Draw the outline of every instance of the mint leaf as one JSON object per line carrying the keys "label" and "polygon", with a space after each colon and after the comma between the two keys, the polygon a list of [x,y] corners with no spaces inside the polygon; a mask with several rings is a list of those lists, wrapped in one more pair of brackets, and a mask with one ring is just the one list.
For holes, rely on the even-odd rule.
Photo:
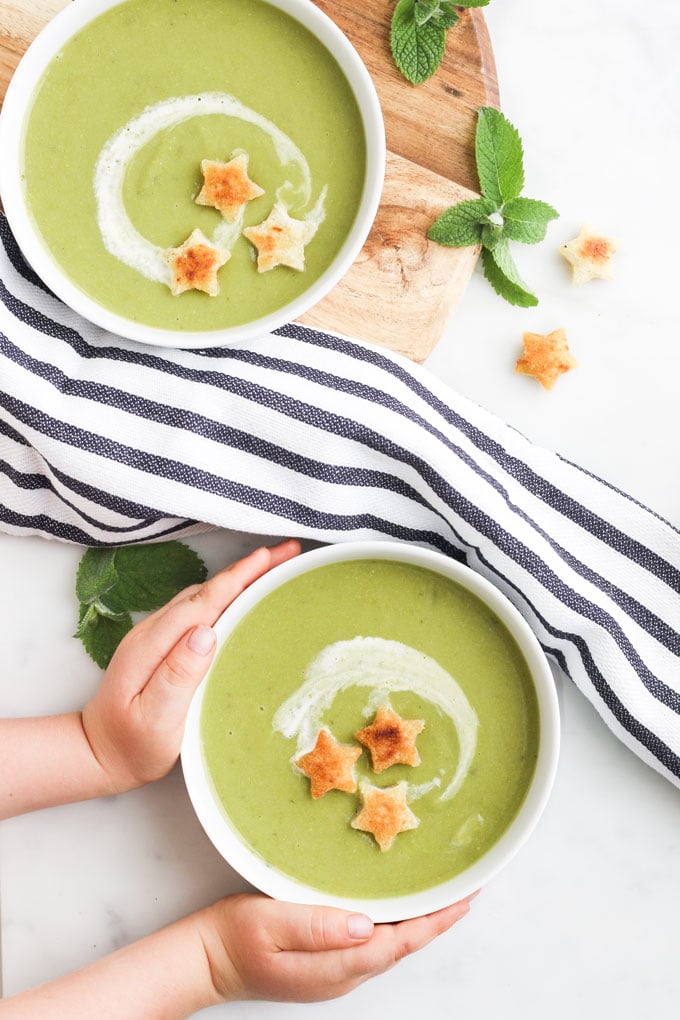
{"label": "mint leaf", "polygon": [[442,3],[439,11],[436,17],[437,22],[440,27],[446,30],[455,26],[459,19],[459,16],[452,3]]}
{"label": "mint leaf", "polygon": [[76,580],[76,593],[80,603],[78,628],[76,634],[97,664],[105,668],[119,642],[132,626],[131,613],[151,611],[160,607],[189,585],[202,582],[207,574],[205,565],[192,549],[177,540],[163,543],[106,549],[87,549],[79,565]]}
{"label": "mint leaf", "polygon": [[391,18],[390,37],[390,48],[397,67],[408,81],[415,85],[419,84],[431,77],[439,67],[445,51],[446,31],[454,26],[460,20],[456,8],[485,7],[491,0],[460,0],[459,4],[448,0],[399,0]]}
{"label": "mint leaf", "polygon": [[478,112],[475,145],[476,161],[482,195],[501,205],[519,195],[524,185],[523,150],[521,139],[515,127],[496,109],[489,107],[481,107]]}
{"label": "mint leaf", "polygon": [[494,249],[482,248],[482,263],[484,274],[496,292],[511,304],[523,307],[535,306],[539,301],[527,288],[519,273],[510,253],[508,243],[505,239],[501,239]]}
{"label": "mint leaf", "polygon": [[440,0],[417,0],[414,4],[414,10],[413,14],[414,20],[417,26],[421,26],[427,23],[433,16],[439,12],[440,6]]}
{"label": "mint leaf", "polygon": [[441,244],[457,246],[482,245],[482,265],[485,275],[498,294],[513,304],[527,307],[539,303],[521,278],[510,253],[509,240],[536,243],[544,239],[549,221],[558,217],[556,210],[547,203],[520,196],[524,181],[522,142],[516,129],[499,111],[489,107],[478,109],[475,149],[482,198],[463,202],[444,211],[428,231],[427,237]]}
{"label": "mint leaf", "polygon": [[416,0],[398,0],[391,22],[390,39],[391,52],[398,68],[407,80],[413,84],[419,84],[432,76],[441,62],[445,47],[445,29],[434,22],[432,16],[421,25],[416,20]]}
{"label": "mint leaf", "polygon": [[90,603],[95,601],[115,584],[117,577],[114,561],[114,550],[97,548],[91,548],[86,551],[79,564],[76,579],[76,595],[81,603]]}
{"label": "mint leaf", "polygon": [[118,645],[125,635],[133,626],[132,619],[128,613],[118,617],[103,616],[96,612],[92,612],[92,608],[81,605],[80,618],[80,623],[76,634],[82,641],[86,650],[90,656],[101,669],[107,668]]}
{"label": "mint leaf", "polygon": [[458,247],[481,244],[483,227],[487,220],[487,216],[494,211],[494,204],[483,198],[461,202],[447,209],[437,218],[427,234],[428,238],[443,245]]}
{"label": "mint leaf", "polygon": [[[450,0],[415,0],[413,14],[416,25],[421,26],[431,20],[443,28],[447,29],[454,26],[460,18],[455,8],[455,4]],[[461,3],[456,6],[485,6],[490,0],[471,0],[471,3]]]}
{"label": "mint leaf", "polygon": [[82,639],[90,627],[101,617],[111,620],[123,620],[127,614],[114,612],[100,602],[97,601],[89,604],[83,603],[80,604],[80,615],[79,624],[75,636]]}
{"label": "mint leaf", "polygon": [[537,243],[544,239],[549,222],[559,216],[556,210],[546,203],[529,198],[517,197],[504,204],[502,213],[504,224],[503,234],[506,238],[526,243]]}
{"label": "mint leaf", "polygon": [[181,542],[173,541],[164,543],[116,548],[114,561],[118,577],[117,584],[104,595],[103,600],[107,606],[115,612],[147,612],[159,608],[185,587],[204,581],[207,569],[195,552]]}
{"label": "mint leaf", "polygon": [[481,239],[483,247],[493,250],[501,240],[503,236],[503,227],[501,223],[492,222],[488,222],[483,225]]}

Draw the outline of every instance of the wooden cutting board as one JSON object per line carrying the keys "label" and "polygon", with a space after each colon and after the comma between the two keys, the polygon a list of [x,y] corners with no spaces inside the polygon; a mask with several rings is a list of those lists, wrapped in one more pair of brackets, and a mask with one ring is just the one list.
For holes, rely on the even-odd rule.
{"label": "wooden cutting board", "polygon": [[[478,249],[448,249],[427,240],[425,233],[437,215],[450,205],[472,195],[478,186],[474,160],[474,133],[478,106],[500,104],[494,59],[483,15],[479,9],[462,10],[459,23],[447,35],[446,55],[434,78],[414,88],[395,69],[389,47],[389,30],[394,0],[313,0],[348,35],[370,72],[382,105],[388,147],[386,178],[379,211],[369,237],[357,260],[333,291],[300,320],[306,324],[359,337],[403,354],[422,363],[435,346],[466,287],[478,257]],[[40,30],[70,0],[0,0],[0,100],[23,52]]]}

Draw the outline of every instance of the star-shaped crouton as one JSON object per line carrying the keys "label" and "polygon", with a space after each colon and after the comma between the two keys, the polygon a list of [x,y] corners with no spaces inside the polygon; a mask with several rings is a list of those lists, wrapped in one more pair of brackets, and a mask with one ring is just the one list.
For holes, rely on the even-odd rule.
{"label": "star-shaped crouton", "polygon": [[419,825],[419,820],[407,806],[407,783],[402,781],[393,786],[385,788],[376,787],[368,782],[364,781],[359,785],[362,804],[361,810],[350,823],[353,828],[371,833],[383,852],[389,850],[397,834],[415,828]]}
{"label": "star-shaped crouton", "polygon": [[309,777],[311,784],[311,794],[314,799],[318,799],[330,790],[335,789],[353,793],[356,789],[356,779],[354,773],[354,765],[361,754],[361,749],[355,746],[342,744],[335,739],[328,729],[322,728],[319,732],[315,746],[311,751],[298,758],[295,763],[302,772]]}
{"label": "star-shaped crouton", "polygon": [[372,724],[354,733],[355,738],[369,749],[371,757],[373,770],[378,773],[396,764],[404,764],[414,766],[420,764],[420,758],[414,741],[425,725],[424,720],[405,720],[392,710],[389,705],[384,705],[378,710]]}
{"label": "star-shaped crouton", "polygon": [[316,232],[317,226],[311,222],[291,218],[283,204],[277,201],[267,219],[258,225],[246,228],[243,233],[258,250],[257,264],[258,272],[265,272],[281,265],[300,271],[305,269],[304,248]]}
{"label": "star-shaped crouton", "polygon": [[565,329],[558,329],[546,335],[526,332],[523,337],[524,350],[522,355],[516,362],[515,369],[517,373],[533,376],[547,389],[551,389],[560,375],[578,366],[578,363],[569,350]]}
{"label": "star-shaped crouton", "polygon": [[200,290],[211,296],[219,294],[219,286],[216,275],[218,270],[230,259],[230,253],[214,246],[199,229],[195,229],[188,239],[179,247],[167,249],[162,255],[172,272],[172,280],[170,287],[173,295],[178,295],[190,289]]}
{"label": "star-shaped crouton", "polygon": [[201,165],[204,181],[202,188],[195,200],[196,204],[213,207],[219,211],[230,224],[236,222],[249,201],[264,194],[264,190],[248,177],[248,154],[240,154],[226,163],[203,159]]}
{"label": "star-shaped crouton", "polygon": [[589,227],[584,226],[577,237],[561,246],[560,251],[563,256],[570,264],[572,268],[572,282],[576,287],[594,278],[612,279],[614,275],[612,263],[612,258],[618,247],[618,242],[614,239],[595,233]]}

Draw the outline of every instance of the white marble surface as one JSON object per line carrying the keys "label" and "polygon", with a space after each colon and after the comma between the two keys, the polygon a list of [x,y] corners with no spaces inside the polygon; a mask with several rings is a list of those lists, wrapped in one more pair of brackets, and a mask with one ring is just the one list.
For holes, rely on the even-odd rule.
{"label": "white marble surface", "polygon": [[[539,0],[492,0],[487,16],[498,67],[503,107],[526,141],[526,194],[552,202],[562,214],[541,246],[515,248],[522,273],[542,299],[537,309],[517,310],[498,299],[478,273],[429,364],[431,370],[532,437],[610,479],[680,526],[678,387],[680,360],[677,323],[679,206],[675,194],[680,152],[680,7],[672,0],[646,5],[630,0],[565,3]],[[680,912],[680,793],[621,746],[568,681],[558,678],[563,715],[563,753],[554,796],[534,836],[513,863],[481,893],[469,917],[432,946],[344,1000],[304,1007],[309,1018],[431,1015],[518,1020],[611,1017],[627,1020],[676,1013],[680,986],[678,919]],[[179,770],[160,783],[124,797],[41,812],[2,824],[0,879],[4,992],[9,993],[71,969],[241,884],[218,858],[192,815]],[[74,573],[81,550],[51,542],[0,536],[0,712],[12,715],[64,710],[80,706],[98,683],[98,673],[72,635],[75,625]],[[545,332],[564,326],[581,367],[559,380],[551,394],[512,371],[524,330]],[[584,221],[620,239],[616,280],[573,288],[557,246],[575,235]],[[191,540],[213,569],[257,544],[256,536],[216,533]],[[209,1017],[298,1017],[303,1007],[253,1003],[208,1010]]]}

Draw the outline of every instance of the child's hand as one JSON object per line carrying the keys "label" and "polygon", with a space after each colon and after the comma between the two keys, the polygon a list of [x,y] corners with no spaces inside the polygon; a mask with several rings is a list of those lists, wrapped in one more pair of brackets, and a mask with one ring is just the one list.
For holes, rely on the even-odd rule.
{"label": "child's hand", "polygon": [[299,553],[298,541],[288,540],[268,549],[262,547],[202,584],[186,589],[165,606],[139,623],[122,641],[114,655],[97,693],[82,711],[82,723],[93,754],[110,778],[111,793],[122,792],[163,776],[172,768],[179,754],[187,711],[193,694],[210,666],[215,650],[215,634],[211,628],[226,607],[253,581],[273,567]]}
{"label": "child's hand", "polygon": [[430,915],[398,923],[373,925],[366,916],[330,908],[299,906],[267,899],[261,895],[235,895],[184,918],[73,973],[3,1001],[2,1017],[15,1020],[89,1020],[94,1016],[109,1018],[182,1020],[206,1008],[227,1001],[266,999],[303,1003],[340,997],[366,980],[384,972],[403,957],[423,947],[469,912],[468,899]]}
{"label": "child's hand", "polygon": [[394,924],[373,924],[367,916],[332,908],[303,906],[272,900],[260,895],[242,894],[221,900],[201,915],[210,921],[202,936],[207,949],[211,972],[217,993],[222,1000],[263,999],[282,1001],[311,1002],[339,997],[368,979],[382,973],[406,956],[420,949],[448,929],[469,911],[469,898],[432,914]]}

